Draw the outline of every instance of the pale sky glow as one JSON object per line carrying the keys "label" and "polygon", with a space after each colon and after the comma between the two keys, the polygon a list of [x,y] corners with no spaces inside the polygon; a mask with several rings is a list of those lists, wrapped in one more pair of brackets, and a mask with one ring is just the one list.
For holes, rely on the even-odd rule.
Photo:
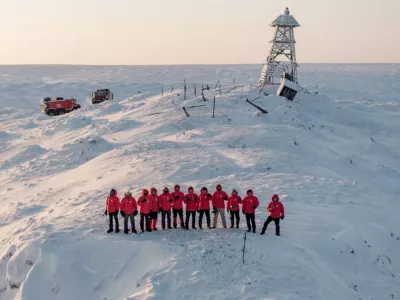
{"label": "pale sky glow", "polygon": [[0,0],[0,64],[218,64],[262,63],[267,56],[273,29],[267,25],[287,7],[302,26],[296,32],[298,62],[355,62],[400,62],[400,0],[235,0]]}

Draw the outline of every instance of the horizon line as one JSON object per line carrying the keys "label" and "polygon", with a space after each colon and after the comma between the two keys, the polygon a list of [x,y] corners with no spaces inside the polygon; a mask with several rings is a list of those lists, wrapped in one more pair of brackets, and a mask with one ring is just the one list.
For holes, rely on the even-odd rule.
{"label": "horizon line", "polygon": [[[252,65],[262,65],[265,63],[214,63],[208,64],[204,63],[182,64],[76,64],[62,63],[58,64],[48,63],[41,64],[33,63],[29,63],[25,64],[0,64],[1,67],[6,66],[91,66],[95,67],[110,66],[119,66],[132,67],[137,66],[137,67],[172,66],[218,66],[241,65],[245,66]],[[346,64],[351,65],[379,65],[396,64],[400,64],[400,62],[305,62],[298,64],[300,68],[302,64],[315,64],[336,65]]]}

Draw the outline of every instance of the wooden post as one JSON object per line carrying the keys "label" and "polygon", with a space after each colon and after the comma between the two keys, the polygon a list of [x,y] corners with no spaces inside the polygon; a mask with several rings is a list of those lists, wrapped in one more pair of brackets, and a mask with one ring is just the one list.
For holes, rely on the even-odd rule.
{"label": "wooden post", "polygon": [[187,116],[187,117],[191,117],[190,116],[187,111],[185,107],[182,107],[182,108]]}
{"label": "wooden post", "polygon": [[186,81],[184,78],[184,102],[186,99],[186,92],[187,88],[186,85]]}
{"label": "wooden post", "polygon": [[253,103],[249,100],[246,98],[246,102],[250,104],[262,112],[262,113],[266,114],[269,112],[265,110],[259,106]]}
{"label": "wooden post", "polygon": [[215,118],[215,99],[216,99],[214,95],[213,104],[213,118]]}

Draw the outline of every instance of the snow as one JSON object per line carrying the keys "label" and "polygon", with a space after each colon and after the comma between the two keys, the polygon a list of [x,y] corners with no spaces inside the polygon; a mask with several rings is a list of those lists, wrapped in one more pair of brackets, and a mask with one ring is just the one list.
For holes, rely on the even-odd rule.
{"label": "snow", "polygon": [[[276,91],[266,88],[260,95],[258,87],[249,85],[258,81],[259,66],[232,66],[97,67],[77,66],[0,66],[0,73],[0,299],[62,299],[273,299],[400,299],[400,224],[399,220],[400,138],[400,65],[302,65],[299,70],[300,90],[293,102],[277,96]],[[259,233],[267,216],[266,205],[272,193],[279,193],[288,213],[281,223],[281,237],[275,237],[272,223],[265,236],[247,234],[245,260],[243,265],[242,252],[245,221],[241,214],[241,229],[191,230],[161,231],[139,235],[106,234],[108,220],[103,215],[105,198],[111,188],[116,188],[121,196],[129,189],[137,199],[142,188],[170,186],[179,182],[184,192],[190,184],[198,191],[205,185],[212,191],[219,182],[228,193],[235,187],[241,195],[251,187],[262,203],[255,216]],[[82,109],[62,116],[48,117],[40,114],[40,97],[50,94],[76,98]],[[97,88],[110,88],[116,99],[92,106],[87,98]],[[212,118],[212,101],[203,102],[200,93],[201,83],[211,85],[205,96],[210,101],[216,96],[216,118]],[[246,98],[268,111],[265,115],[245,102]],[[183,99],[183,80],[187,82],[187,101]],[[186,117],[182,107],[186,107],[190,117]],[[194,97],[193,83],[198,89]],[[233,89],[233,77],[238,86]]]}

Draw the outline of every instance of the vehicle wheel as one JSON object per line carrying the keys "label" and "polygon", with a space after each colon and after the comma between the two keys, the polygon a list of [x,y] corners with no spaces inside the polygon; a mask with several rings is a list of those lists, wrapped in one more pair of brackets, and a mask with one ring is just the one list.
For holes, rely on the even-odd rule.
{"label": "vehicle wheel", "polygon": [[62,115],[66,113],[65,112],[64,110],[59,110],[58,115]]}
{"label": "vehicle wheel", "polygon": [[47,114],[50,116],[55,116],[55,112],[52,110],[53,111],[49,111]]}

